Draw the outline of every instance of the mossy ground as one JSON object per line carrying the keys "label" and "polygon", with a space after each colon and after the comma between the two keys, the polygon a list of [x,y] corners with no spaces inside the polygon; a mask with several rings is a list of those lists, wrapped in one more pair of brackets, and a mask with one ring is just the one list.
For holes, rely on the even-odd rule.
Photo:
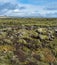
{"label": "mossy ground", "polygon": [[[57,23],[53,22],[57,20],[57,19],[48,19],[48,20],[46,19],[42,20],[44,19],[39,19],[40,20],[36,19],[30,19],[26,18],[28,19],[4,19],[2,20],[1,18],[0,22],[1,20],[0,24],[1,22],[0,29],[0,65],[57,65],[57,36],[56,36],[57,34],[55,30],[55,28],[57,29],[57,27],[56,27]],[[42,27],[44,26],[39,22],[40,21],[42,21],[42,23],[46,26]],[[52,21],[50,22],[47,24],[48,23],[44,21]],[[36,25],[36,22],[33,21],[37,21],[38,21],[36,26],[35,23]],[[53,25],[52,23],[54,23],[55,27]],[[33,22],[29,22],[30,21],[31,21]],[[17,24],[16,22],[17,20]]]}

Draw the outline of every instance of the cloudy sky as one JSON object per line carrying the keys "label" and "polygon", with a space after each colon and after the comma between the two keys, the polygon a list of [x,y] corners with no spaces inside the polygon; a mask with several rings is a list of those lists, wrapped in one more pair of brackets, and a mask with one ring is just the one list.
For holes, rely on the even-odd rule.
{"label": "cloudy sky", "polygon": [[57,0],[0,0],[0,16],[5,16],[3,15],[12,16],[25,17],[57,17]]}

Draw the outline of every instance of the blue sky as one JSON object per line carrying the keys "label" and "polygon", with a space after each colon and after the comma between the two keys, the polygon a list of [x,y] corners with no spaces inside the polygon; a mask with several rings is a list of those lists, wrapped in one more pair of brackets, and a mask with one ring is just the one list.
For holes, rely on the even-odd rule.
{"label": "blue sky", "polygon": [[51,18],[56,17],[57,19],[57,0],[0,0],[0,16],[5,16],[3,15],[12,16],[27,17],[53,17]]}

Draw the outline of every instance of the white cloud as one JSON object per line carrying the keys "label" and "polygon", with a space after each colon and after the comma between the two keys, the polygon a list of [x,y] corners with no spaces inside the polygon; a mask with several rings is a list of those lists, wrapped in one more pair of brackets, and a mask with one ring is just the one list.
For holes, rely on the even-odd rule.
{"label": "white cloud", "polygon": [[10,2],[16,2],[16,0],[0,0],[1,3]]}
{"label": "white cloud", "polygon": [[[40,6],[29,5],[21,4],[23,5],[19,4],[18,6],[22,6],[26,8],[24,9],[18,9],[18,8],[13,10],[9,10],[3,15],[9,15],[13,16],[11,15],[20,16],[34,16],[36,14],[40,14],[38,12],[43,8],[40,8]],[[39,9],[38,10],[38,8],[39,8]]]}
{"label": "white cloud", "polygon": [[[47,16],[47,13],[48,15],[53,14],[55,16],[54,13],[57,13],[57,10],[48,10],[48,9],[44,9],[50,6],[51,9],[51,5],[48,6],[42,6],[40,5],[40,6],[39,5],[33,5],[33,4],[23,4],[19,2],[19,3],[16,0],[0,0],[0,3],[7,3],[8,2],[12,4],[17,4],[17,8],[14,8],[14,10],[9,8],[9,9],[6,8],[6,6],[4,10],[2,10],[2,13],[1,13],[2,15],[7,15],[7,16],[21,16],[21,17],[24,17],[24,16],[42,16],[43,17]],[[24,7],[23,9],[20,9],[20,7]],[[54,6],[52,6],[54,8]],[[15,7],[14,5],[13,5]],[[57,8],[57,7],[56,8]],[[4,13],[3,13],[4,12]]]}
{"label": "white cloud", "polygon": [[31,5],[27,5],[21,4],[23,5],[19,4],[19,6],[22,6],[26,8],[24,9],[18,9],[18,8],[13,10],[9,10],[3,15],[7,15],[10,16],[8,15],[13,16],[18,16],[22,17],[27,16],[40,16],[44,17],[48,14],[52,13],[53,14],[57,12],[57,10],[49,11],[51,10],[45,10],[44,7]]}

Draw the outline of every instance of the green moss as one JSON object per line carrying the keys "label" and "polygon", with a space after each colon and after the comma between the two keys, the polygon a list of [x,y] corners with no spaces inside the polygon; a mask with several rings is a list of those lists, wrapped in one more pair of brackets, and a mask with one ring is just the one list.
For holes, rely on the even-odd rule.
{"label": "green moss", "polygon": [[39,35],[40,39],[44,40],[48,40],[50,38],[46,35],[40,35],[42,34]]}
{"label": "green moss", "polygon": [[38,33],[33,30],[27,30],[23,29],[18,31],[19,32],[21,36],[20,35],[21,38],[30,37],[37,37],[38,35]]}
{"label": "green moss", "polygon": [[29,30],[31,31],[28,31],[28,34],[33,37],[37,37],[38,35],[38,33],[33,30]]}
{"label": "green moss", "polygon": [[23,51],[28,55],[31,50],[28,48],[27,47],[23,47]]}
{"label": "green moss", "polygon": [[37,31],[38,33],[47,34],[48,32],[47,28],[38,28]]}
{"label": "green moss", "polygon": [[23,44],[27,44],[27,42],[23,39],[19,39],[17,42],[21,44],[22,43]]}
{"label": "green moss", "polygon": [[49,63],[39,62],[37,63],[40,65],[49,65]]}
{"label": "green moss", "polygon": [[6,42],[6,44],[10,44],[10,45],[14,43],[9,39],[3,39],[5,45]]}
{"label": "green moss", "polygon": [[7,35],[7,33],[5,32],[1,32],[0,37],[1,38],[5,38]]}

